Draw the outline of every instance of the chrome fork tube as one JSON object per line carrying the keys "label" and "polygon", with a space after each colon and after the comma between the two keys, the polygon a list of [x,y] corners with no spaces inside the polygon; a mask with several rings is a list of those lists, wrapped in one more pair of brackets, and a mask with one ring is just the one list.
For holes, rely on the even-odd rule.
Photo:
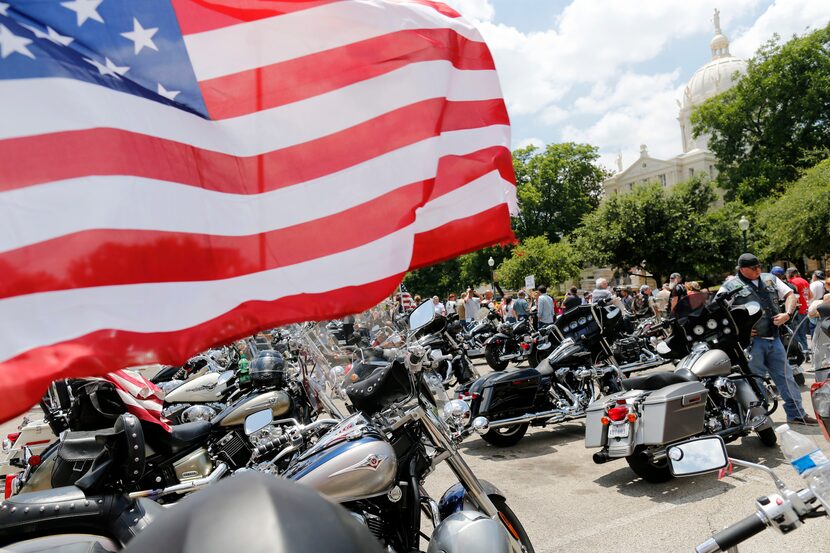
{"label": "chrome fork tube", "polygon": [[[447,462],[458,479],[464,486],[474,502],[483,513],[497,521],[501,522],[498,510],[487,495],[484,489],[472,470],[457,450],[454,444],[448,439],[444,433],[431,419],[429,414],[420,407],[422,412],[420,417],[425,428],[436,446],[450,452]],[[508,532],[507,533],[510,538],[511,548],[515,553],[522,553],[523,549],[520,543]]]}

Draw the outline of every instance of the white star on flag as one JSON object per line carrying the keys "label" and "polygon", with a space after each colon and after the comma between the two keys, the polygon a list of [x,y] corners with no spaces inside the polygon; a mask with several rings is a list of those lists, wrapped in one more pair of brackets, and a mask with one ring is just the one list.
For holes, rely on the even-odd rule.
{"label": "white star on flag", "polygon": [[28,29],[39,39],[45,39],[62,46],[68,46],[74,39],[71,37],[61,35],[49,26],[46,26],[47,32],[43,32],[35,27],[24,24],[20,24],[24,27]]}
{"label": "white star on flag", "polygon": [[180,91],[172,90],[168,90],[160,83],[158,83],[157,91],[159,95],[171,100],[175,100],[176,96],[181,93]]}
{"label": "white star on flag", "polygon": [[77,25],[80,26],[84,24],[89,18],[99,22],[104,23],[103,19],[97,11],[98,6],[102,3],[103,0],[73,0],[66,2],[62,2],[61,5],[75,12],[77,16]]}
{"label": "white star on flag", "polygon": [[36,57],[28,50],[27,45],[33,42],[31,40],[14,34],[4,25],[0,24],[0,58],[5,59],[13,53],[17,53],[34,59]]}
{"label": "white star on flag", "polygon": [[8,16],[7,11],[10,6],[10,5],[6,3],[0,2],[0,15]]}
{"label": "white star on flag", "polygon": [[128,66],[124,66],[120,67],[115,65],[110,59],[105,57],[105,64],[102,64],[96,60],[84,58],[84,60],[96,67],[102,76],[115,76],[120,77],[130,70]]}
{"label": "white star on flag", "polygon": [[158,28],[143,28],[136,18],[134,18],[134,31],[121,33],[122,36],[134,42],[135,55],[138,55],[144,47],[147,47],[158,51],[157,47],[152,40],[152,38],[158,30]]}

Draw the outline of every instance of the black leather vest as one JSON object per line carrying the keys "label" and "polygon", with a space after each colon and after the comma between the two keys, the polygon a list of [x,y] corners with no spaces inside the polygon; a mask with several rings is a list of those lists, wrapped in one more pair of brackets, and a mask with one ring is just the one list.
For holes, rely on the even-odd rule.
{"label": "black leather vest", "polygon": [[759,337],[775,338],[779,336],[778,328],[773,324],[773,318],[781,312],[779,306],[777,289],[775,283],[776,276],[768,273],[761,273],[757,287],[748,279],[739,274],[737,278],[725,283],[724,286],[728,291],[733,289],[740,283],[744,284],[744,288],[735,296],[734,304],[739,305],[751,302],[756,302],[762,307],[762,316],[754,327]]}

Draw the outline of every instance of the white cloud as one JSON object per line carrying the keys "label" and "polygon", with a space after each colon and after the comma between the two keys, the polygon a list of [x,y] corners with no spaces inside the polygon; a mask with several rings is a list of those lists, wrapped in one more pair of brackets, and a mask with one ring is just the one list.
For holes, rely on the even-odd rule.
{"label": "white cloud", "polygon": [[751,27],[738,35],[732,43],[730,49],[733,55],[746,59],[752,56],[759,47],[776,33],[786,40],[795,34],[799,35],[804,34],[808,28],[815,29],[825,26],[830,20],[830,3],[826,0],[776,0],[754,23]]}
{"label": "white cloud", "polygon": [[459,12],[467,19],[473,20],[486,21],[492,20],[495,14],[495,9],[489,0],[446,0],[446,3]]}
{"label": "white cloud", "polygon": [[545,142],[541,139],[534,137],[530,137],[532,138],[527,138],[520,141],[516,146],[517,150],[518,149],[524,148],[531,145],[538,147],[536,148],[545,149]]}

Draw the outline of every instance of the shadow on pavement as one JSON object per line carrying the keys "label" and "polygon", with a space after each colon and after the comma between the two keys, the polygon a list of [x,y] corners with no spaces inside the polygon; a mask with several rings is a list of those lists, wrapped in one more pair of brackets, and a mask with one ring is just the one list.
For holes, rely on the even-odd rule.
{"label": "shadow on pavement", "polygon": [[495,461],[513,459],[526,459],[544,456],[556,452],[558,446],[584,439],[584,423],[576,422],[561,423],[544,428],[530,428],[522,440],[514,446],[504,448],[492,446],[479,437],[465,442],[459,447],[463,454]]}

